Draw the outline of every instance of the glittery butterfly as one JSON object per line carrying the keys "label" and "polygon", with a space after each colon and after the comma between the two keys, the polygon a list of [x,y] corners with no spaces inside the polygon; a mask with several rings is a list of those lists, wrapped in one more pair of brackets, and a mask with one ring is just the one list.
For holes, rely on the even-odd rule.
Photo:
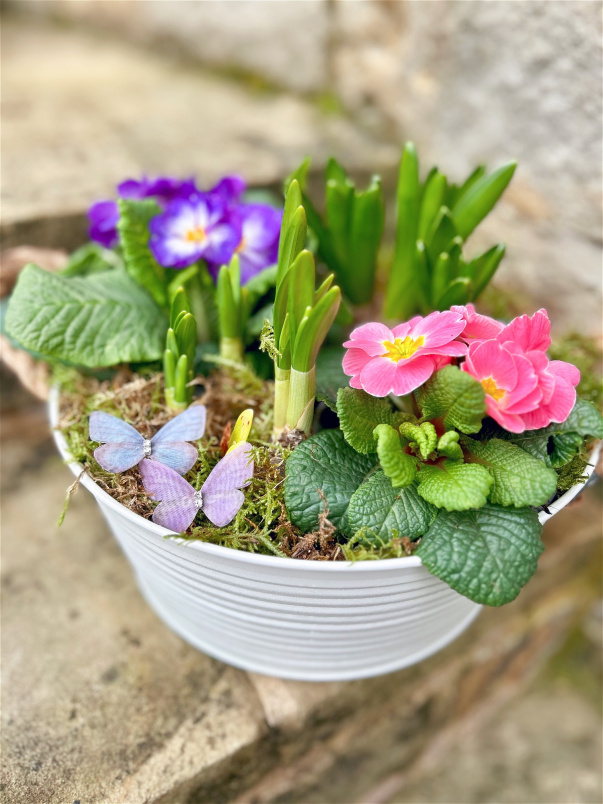
{"label": "glittery butterfly", "polygon": [[254,472],[254,465],[251,455],[251,445],[247,443],[240,443],[216,464],[199,491],[195,490],[185,479],[166,466],[151,460],[142,460],[139,467],[144,487],[149,497],[160,502],[153,512],[152,518],[155,523],[177,533],[182,533],[190,526],[199,510],[217,527],[223,527],[231,522],[244,502],[244,495],[241,489],[249,485]]}
{"label": "glittery butterfly", "polygon": [[206,408],[201,405],[194,405],[178,415],[161,428],[151,439],[146,439],[133,427],[119,418],[100,411],[94,411],[89,417],[89,433],[90,439],[104,444],[93,451],[98,464],[108,472],[117,473],[123,472],[139,463],[144,458],[150,458],[167,466],[182,475],[189,471],[198,459],[198,447],[186,442],[199,440],[204,434],[206,419]]}

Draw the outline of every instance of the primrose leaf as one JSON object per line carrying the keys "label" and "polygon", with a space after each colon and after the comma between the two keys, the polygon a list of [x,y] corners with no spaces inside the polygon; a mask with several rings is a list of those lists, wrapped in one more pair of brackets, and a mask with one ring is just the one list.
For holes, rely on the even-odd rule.
{"label": "primrose leaf", "polygon": [[463,453],[459,443],[459,434],[455,431],[447,431],[439,438],[437,445],[437,451],[442,455],[457,460],[463,459]]}
{"label": "primrose leaf", "polygon": [[364,455],[355,451],[346,441],[341,430],[324,430],[304,441],[294,449],[286,463],[286,478],[284,488],[285,505],[291,522],[306,533],[317,527],[319,514],[323,511],[324,503],[317,490],[322,491],[327,501],[330,521],[343,532],[347,530],[346,513],[352,495],[378,463],[377,454]]}
{"label": "primrose leaf", "polygon": [[418,492],[426,500],[439,508],[444,508],[450,511],[461,511],[482,507],[487,501],[487,496],[492,484],[492,477],[486,468],[475,464],[465,464],[460,461],[447,459],[442,462],[434,465],[428,464],[422,464],[419,469],[419,483]]}
{"label": "primrose leaf", "polygon": [[43,356],[86,367],[112,366],[124,362],[146,362],[160,359],[163,353],[167,320],[150,295],[119,268],[86,276],[65,278],[45,271],[30,263],[21,272],[12,296],[6,319],[6,330],[20,345]]}
{"label": "primrose leaf", "polygon": [[416,459],[412,456],[403,451],[399,434],[390,424],[380,424],[374,430],[374,434],[377,441],[377,451],[382,468],[394,487],[399,488],[409,486],[417,476]]}
{"label": "primrose leaf", "polygon": [[395,489],[383,471],[379,470],[369,477],[367,481],[360,486],[351,498],[348,510],[349,532],[356,534],[362,532],[361,540],[371,545],[383,546],[393,539],[406,536],[414,539],[426,533],[437,514],[437,509],[419,496],[415,482],[404,489]]}
{"label": "primrose leaf", "polygon": [[430,572],[450,585],[454,590],[476,602],[492,606],[500,606],[513,600],[536,571],[538,558],[544,549],[540,536],[542,528],[538,520],[538,514],[529,508],[511,509],[490,503],[478,510],[463,512],[441,512],[421,541],[416,553]]}
{"label": "primrose leaf", "polygon": [[577,397],[574,407],[565,422],[558,424],[551,424],[547,430],[551,430],[555,433],[570,432],[575,432],[585,437],[590,436],[599,439],[603,439],[603,418],[592,403]]}
{"label": "primrose leaf", "polygon": [[401,416],[393,411],[390,403],[387,399],[373,397],[362,390],[349,388],[341,388],[337,395],[337,412],[341,428],[348,443],[357,451],[363,453],[375,452],[377,447],[373,431],[380,424],[396,425]]}
{"label": "primrose leaf", "polygon": [[159,205],[152,199],[135,200],[119,199],[118,203],[120,214],[118,228],[126,269],[132,278],[152,295],[159,306],[167,308],[168,302],[166,284],[166,271],[155,259],[148,245],[150,236],[149,227],[149,221],[162,211]]}
{"label": "primrose leaf", "polygon": [[425,419],[443,418],[446,429],[457,429],[464,433],[475,433],[480,430],[483,417],[486,413],[485,393],[480,383],[467,373],[454,366],[449,365],[436,372],[417,393],[418,403]]}
{"label": "primrose leaf", "polygon": [[533,457],[515,444],[500,439],[494,438],[487,442],[479,442],[465,437],[462,442],[469,452],[480,465],[488,469],[494,481],[490,493],[490,501],[501,505],[518,507],[544,505],[556,491],[557,474],[538,459]]}
{"label": "primrose leaf", "polygon": [[400,427],[401,434],[411,442],[411,447],[416,444],[423,460],[427,460],[436,447],[438,439],[434,425],[429,422],[425,422],[420,425],[409,422],[403,422]]}

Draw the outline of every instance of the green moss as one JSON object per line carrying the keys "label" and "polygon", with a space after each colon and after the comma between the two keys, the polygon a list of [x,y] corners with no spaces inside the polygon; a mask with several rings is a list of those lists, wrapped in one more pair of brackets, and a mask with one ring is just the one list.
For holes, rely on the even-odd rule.
{"label": "green moss", "polygon": [[556,470],[558,475],[557,484],[558,491],[564,492],[568,490],[578,483],[584,483],[587,479],[585,472],[588,462],[587,458],[582,454],[578,454],[573,457],[571,461],[559,469]]}

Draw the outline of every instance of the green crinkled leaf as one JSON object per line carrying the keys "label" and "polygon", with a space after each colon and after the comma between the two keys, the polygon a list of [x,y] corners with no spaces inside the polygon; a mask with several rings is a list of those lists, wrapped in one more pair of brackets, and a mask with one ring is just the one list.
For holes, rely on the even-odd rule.
{"label": "green crinkled leaf", "polygon": [[416,477],[417,471],[415,458],[403,451],[399,433],[389,424],[380,424],[375,428],[374,433],[377,443],[377,451],[382,469],[395,488],[402,488],[410,485]]}
{"label": "green crinkled leaf", "polygon": [[467,373],[454,366],[449,365],[436,372],[416,394],[424,418],[429,420],[443,418],[446,429],[455,428],[464,433],[475,433],[479,431],[486,412],[485,394],[481,384]]}
{"label": "green crinkled leaf", "polygon": [[346,442],[341,430],[324,430],[309,438],[294,449],[286,464],[286,478],[284,488],[285,505],[292,523],[307,533],[318,526],[318,516],[323,510],[325,504],[318,493],[319,488],[326,497],[330,521],[342,531],[346,530],[345,516],[352,495],[379,462],[376,453],[364,455],[357,452]]}
{"label": "green crinkled leaf", "polygon": [[119,199],[120,218],[117,226],[123,251],[126,269],[132,278],[140,285],[146,288],[160,306],[165,308],[168,304],[167,291],[167,282],[165,269],[156,261],[148,245],[150,236],[148,225],[150,220],[162,211],[154,199],[135,200]]}
{"label": "green crinkled leaf", "polygon": [[419,469],[419,483],[418,492],[426,500],[439,508],[444,508],[449,511],[462,511],[475,508],[479,508],[487,503],[487,497],[493,479],[487,469],[476,464],[465,464],[460,461],[446,459],[434,465],[422,464]]}
{"label": "green crinkled leaf", "polygon": [[23,269],[19,276],[6,318],[6,330],[20,345],[43,356],[86,367],[112,366],[124,362],[146,362],[159,359],[163,352],[167,320],[148,293],[144,290],[123,271],[116,269],[83,277],[66,278],[51,274],[30,263]]}
{"label": "green crinkled leaf", "polygon": [[395,538],[406,536],[412,539],[417,538],[426,532],[437,514],[437,509],[418,495],[416,483],[402,489],[395,489],[383,470],[373,473],[357,490],[351,498],[348,510],[348,532],[356,534],[362,530],[361,541],[374,546],[383,546]]}
{"label": "green crinkled leaf", "polygon": [[429,571],[447,583],[459,593],[478,603],[494,606],[499,606],[512,601],[536,571],[538,558],[544,548],[540,538],[542,528],[536,512],[528,508],[512,509],[488,503],[479,510],[453,513],[441,512],[423,537],[416,553]]}
{"label": "green crinkled leaf", "polygon": [[348,387],[350,378],[343,373],[342,363],[345,351],[342,347],[324,347],[319,352],[316,361],[316,396],[318,400],[323,402],[333,411],[337,411],[337,394],[339,389]]}
{"label": "green crinkled leaf", "polygon": [[400,427],[400,431],[402,435],[411,442],[411,447],[418,449],[423,460],[427,460],[436,447],[438,439],[434,425],[430,422],[425,422],[419,425],[408,422],[403,422]]}
{"label": "green crinkled leaf", "polygon": [[559,468],[570,462],[574,456],[580,452],[584,445],[584,437],[574,431],[567,433],[561,433],[557,434],[552,437],[552,450],[549,457],[552,468]]}
{"label": "green crinkled leaf", "polygon": [[569,432],[575,432],[585,437],[588,436],[599,439],[603,439],[603,417],[592,403],[577,397],[574,407],[565,422],[558,424],[552,424],[546,429],[554,433]]}
{"label": "green crinkled leaf", "polygon": [[463,453],[459,443],[459,434],[455,431],[447,431],[439,438],[437,445],[437,450],[440,454],[456,460],[463,460]]}
{"label": "green crinkled leaf", "polygon": [[537,506],[545,504],[555,492],[557,479],[555,471],[548,467],[540,460],[533,457],[515,444],[500,439],[494,438],[487,442],[480,442],[464,437],[463,444],[480,465],[488,469],[494,481],[490,493],[490,501],[501,505],[518,507],[529,506]]}
{"label": "green crinkled leaf", "polygon": [[376,440],[373,432],[378,424],[387,424],[393,427],[399,423],[401,417],[398,413],[393,411],[391,405],[387,399],[373,397],[362,390],[349,388],[341,388],[337,394],[337,412],[341,428],[348,443],[358,452],[367,453],[376,451]]}

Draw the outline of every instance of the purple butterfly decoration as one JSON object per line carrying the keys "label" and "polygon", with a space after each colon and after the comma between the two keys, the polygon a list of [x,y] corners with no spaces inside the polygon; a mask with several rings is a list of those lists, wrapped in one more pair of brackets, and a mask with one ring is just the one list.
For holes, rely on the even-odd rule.
{"label": "purple butterfly decoration", "polygon": [[98,464],[108,472],[117,473],[123,472],[139,463],[145,458],[151,458],[184,476],[193,466],[198,458],[198,447],[186,442],[199,440],[204,435],[206,419],[206,408],[200,404],[189,408],[164,425],[151,439],[146,439],[133,427],[119,418],[100,411],[94,411],[89,417],[89,433],[90,439],[104,444],[93,451]]}
{"label": "purple butterfly decoration", "polygon": [[223,527],[232,521],[244,502],[244,495],[241,489],[249,485],[254,472],[254,465],[251,455],[251,446],[246,442],[238,445],[216,464],[199,491],[195,490],[185,479],[168,467],[156,461],[142,459],[139,468],[145,489],[150,498],[160,501],[153,514],[152,518],[155,523],[177,533],[185,532],[195,518],[198,510],[202,510],[206,517],[217,527]]}

